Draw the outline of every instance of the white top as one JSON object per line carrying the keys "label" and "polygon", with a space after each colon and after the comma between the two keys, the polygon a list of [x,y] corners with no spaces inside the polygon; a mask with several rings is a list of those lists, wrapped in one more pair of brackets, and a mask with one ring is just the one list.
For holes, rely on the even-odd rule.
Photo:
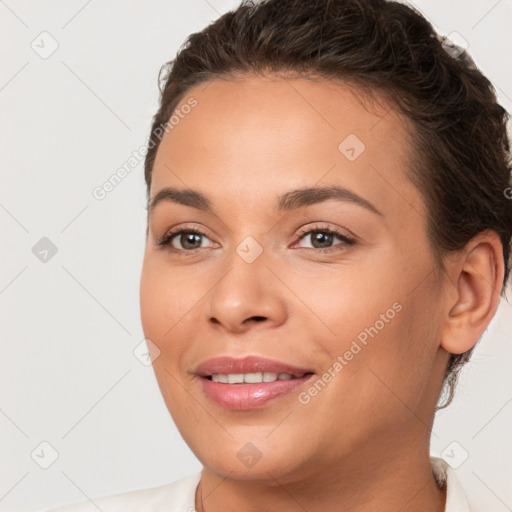
{"label": "white top", "polygon": [[[162,486],[141,490],[132,491],[96,499],[92,502],[86,501],[53,509],[47,512],[98,512],[98,508],[103,512],[196,512],[195,505],[195,492],[201,476],[201,471],[190,475],[176,481]],[[436,480],[442,483],[447,482],[447,491],[445,512],[470,512],[468,501],[453,469],[442,459],[431,457],[431,463]]]}

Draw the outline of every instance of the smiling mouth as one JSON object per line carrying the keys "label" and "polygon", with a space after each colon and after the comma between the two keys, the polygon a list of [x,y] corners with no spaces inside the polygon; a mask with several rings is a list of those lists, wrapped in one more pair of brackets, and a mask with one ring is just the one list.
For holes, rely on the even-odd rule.
{"label": "smiling mouth", "polygon": [[288,396],[307,384],[314,377],[314,372],[308,372],[297,374],[293,374],[269,372],[254,372],[241,374],[214,374],[202,376],[199,380],[202,386],[202,390],[206,397],[225,409],[234,410],[252,410],[262,408],[278,399]]}
{"label": "smiling mouth", "polygon": [[299,379],[305,376],[313,375],[313,372],[308,372],[297,374],[266,372],[252,372],[254,373],[226,374],[222,374],[218,373],[203,377],[211,381],[219,383],[236,385],[243,384],[248,384],[269,383],[274,382],[277,380],[288,380]]}

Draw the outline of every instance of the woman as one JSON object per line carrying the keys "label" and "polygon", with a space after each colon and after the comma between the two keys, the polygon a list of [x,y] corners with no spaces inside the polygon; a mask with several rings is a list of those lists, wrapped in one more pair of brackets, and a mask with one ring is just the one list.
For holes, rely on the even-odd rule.
{"label": "woman", "polygon": [[281,510],[288,511],[351,510],[455,512],[471,510],[463,490],[444,460],[429,457],[430,434],[436,409],[447,405],[452,398],[458,372],[493,317],[509,275],[512,203],[507,197],[510,175],[505,109],[498,105],[491,85],[464,52],[438,37],[424,17],[402,4],[380,0],[273,0],[245,3],[187,40],[163,78],[161,105],[154,118],[145,168],[148,197],[148,228],[140,291],[142,322],[162,395],[182,436],[204,467],[202,471],[161,487],[112,496],[57,510],[153,510],[209,512]]}

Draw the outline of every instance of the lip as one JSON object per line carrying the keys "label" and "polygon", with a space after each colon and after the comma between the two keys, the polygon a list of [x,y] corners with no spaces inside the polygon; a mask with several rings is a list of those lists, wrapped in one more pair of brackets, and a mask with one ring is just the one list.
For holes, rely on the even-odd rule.
{"label": "lip", "polygon": [[[229,357],[220,357],[208,360],[202,363],[196,368],[195,372],[198,377],[204,393],[209,399],[224,408],[236,410],[247,410],[260,408],[272,401],[291,393],[304,385],[315,374],[310,369],[297,367],[280,361],[253,356],[248,356],[241,359]],[[212,381],[208,377],[215,373],[226,374],[257,373],[255,372],[288,373],[292,375],[299,375],[306,374],[301,377],[287,380],[277,380],[272,382],[228,384]]]}
{"label": "lip", "polygon": [[261,372],[288,373],[292,375],[300,375],[306,373],[312,373],[312,369],[297,367],[281,361],[254,356],[247,356],[243,358],[236,358],[225,356],[210,359],[202,363],[195,369],[195,373],[201,377],[207,377],[213,374],[233,374]]}

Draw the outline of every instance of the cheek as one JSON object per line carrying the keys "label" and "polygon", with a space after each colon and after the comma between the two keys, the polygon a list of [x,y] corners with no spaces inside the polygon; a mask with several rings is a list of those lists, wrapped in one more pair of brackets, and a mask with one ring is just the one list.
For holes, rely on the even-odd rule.
{"label": "cheek", "polygon": [[[422,400],[435,360],[438,347],[438,320],[433,310],[434,302],[428,292],[418,288],[413,295],[397,295],[392,309],[384,309],[390,305],[384,302],[375,313],[385,313],[378,321],[368,319],[370,325],[365,327],[353,339],[362,348],[346,369],[347,385],[356,393],[372,397],[375,407],[372,411],[392,416],[404,410],[404,406],[409,410],[417,410]],[[365,343],[358,343],[361,338]]]}
{"label": "cheek", "polygon": [[179,328],[180,319],[187,318],[193,311],[194,307],[198,303],[206,291],[199,287],[201,281],[195,278],[189,279],[185,273],[172,267],[164,262],[160,262],[155,258],[147,257],[144,262],[141,275],[140,286],[140,305],[141,319],[145,334],[149,337],[154,336],[155,342],[171,337],[174,331]]}
{"label": "cheek", "polygon": [[150,339],[158,345],[158,339],[162,336],[165,331],[165,326],[169,324],[169,318],[167,311],[171,311],[169,302],[172,296],[168,292],[168,287],[166,281],[160,277],[159,269],[146,259],[144,262],[140,282],[140,307],[141,319],[145,337]]}
{"label": "cheek", "polygon": [[399,314],[401,293],[389,267],[374,265],[351,263],[337,267],[324,267],[313,272],[297,274],[289,272],[286,279],[290,289],[297,292],[298,296],[303,299],[303,305],[298,304],[298,308],[303,309],[310,322],[309,330],[315,327],[318,333],[318,339],[322,339],[322,345],[333,358],[349,349],[353,340],[358,340],[362,343],[376,336],[382,337]]}
{"label": "cheek", "polygon": [[193,307],[198,301],[199,290],[193,286],[186,286],[179,274],[168,265],[148,256],[144,259],[140,282],[140,308],[141,320],[145,338],[155,344],[159,352],[152,365],[162,395],[172,417],[178,423],[177,412],[193,416],[195,412],[183,389],[184,384],[183,377],[180,373],[180,365],[191,335],[183,330],[189,325],[194,311]]}
{"label": "cheek", "polygon": [[[194,306],[198,301],[201,293],[195,286],[185,286],[175,270],[171,269],[169,265],[163,265],[147,257],[144,263],[141,275],[140,286],[140,309],[141,321],[145,338],[155,344],[160,354],[153,362],[153,368],[158,378],[167,381],[171,378],[165,370],[173,375],[177,374],[182,355],[185,350],[191,333],[184,332],[184,328],[189,325],[194,313]],[[173,385],[169,381],[166,386]]]}
{"label": "cheek", "polygon": [[367,266],[359,272],[355,266],[343,268],[338,272],[330,272],[330,279],[318,275],[313,279],[296,279],[294,287],[302,290],[302,296],[307,297],[307,304],[314,313],[311,317],[318,330],[321,347],[316,347],[318,359],[322,360],[326,371],[344,376],[337,380],[340,392],[348,391],[353,396],[368,396],[377,397],[381,400],[400,403],[397,396],[413,406],[420,397],[431,368],[438,346],[436,332],[438,321],[435,313],[436,291],[427,281],[418,287],[417,271],[397,263],[398,258],[384,264]]}

